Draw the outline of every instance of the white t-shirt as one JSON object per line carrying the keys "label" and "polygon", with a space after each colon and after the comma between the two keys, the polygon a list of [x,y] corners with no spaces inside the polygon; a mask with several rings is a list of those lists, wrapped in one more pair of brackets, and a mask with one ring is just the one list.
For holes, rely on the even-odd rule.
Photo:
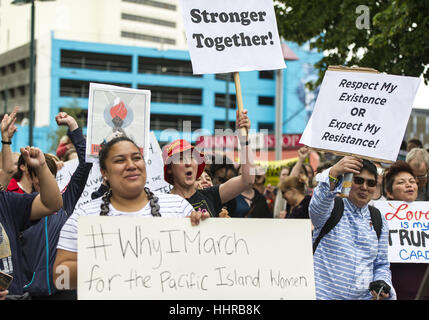
{"label": "white t-shirt", "polygon": [[[72,252],[77,252],[78,220],[79,216],[100,215],[100,207],[102,203],[102,198],[97,198],[77,209],[73,213],[62,228],[57,248],[60,249]],[[193,208],[186,199],[174,194],[158,193],[154,193],[159,199],[158,203],[160,207],[160,213],[162,217],[188,217],[194,209]],[[125,216],[134,217],[139,216],[152,217],[150,203],[148,202],[146,206],[140,210],[135,212],[123,212],[116,209],[110,203],[108,216]]]}

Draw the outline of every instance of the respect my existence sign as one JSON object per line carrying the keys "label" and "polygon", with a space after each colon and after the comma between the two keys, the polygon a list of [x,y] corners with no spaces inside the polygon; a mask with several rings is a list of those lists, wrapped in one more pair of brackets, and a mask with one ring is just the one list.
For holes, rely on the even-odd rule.
{"label": "respect my existence sign", "polygon": [[113,217],[91,217],[79,217],[78,252],[78,296],[79,300],[102,299],[198,300],[217,299],[315,299],[315,292],[311,236],[311,225],[308,219],[292,219],[281,221],[265,219],[208,219],[200,223],[199,227],[192,227],[189,218]]}
{"label": "respect my existence sign", "polygon": [[389,249],[388,253],[390,262],[411,263],[429,263],[429,203],[422,201],[417,201],[409,203],[400,201],[375,201],[374,204],[380,211],[387,221],[389,228]]}
{"label": "respect my existence sign", "polygon": [[369,158],[391,161],[396,161],[397,157],[410,114],[415,96],[420,82],[419,78],[412,77],[360,72],[326,71],[312,115],[301,138],[300,143],[318,149],[365,156]]}
{"label": "respect my existence sign", "polygon": [[237,0],[233,1],[227,0],[206,1],[196,0],[181,0],[180,3],[194,74],[219,73],[260,70],[269,70],[286,68],[281,48],[276,19],[272,0]]}

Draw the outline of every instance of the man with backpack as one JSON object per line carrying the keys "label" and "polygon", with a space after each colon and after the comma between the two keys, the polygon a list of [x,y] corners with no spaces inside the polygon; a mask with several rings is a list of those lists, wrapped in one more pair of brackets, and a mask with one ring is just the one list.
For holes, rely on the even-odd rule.
{"label": "man with backpack", "polygon": [[[316,298],[322,300],[333,300],[396,299],[396,294],[391,281],[390,264],[388,260],[388,226],[386,221],[376,208],[368,206],[376,189],[377,175],[377,167],[370,161],[350,156],[346,156],[331,167],[316,176],[317,184],[309,208],[309,213],[314,229],[313,237],[314,265],[316,288]],[[353,177],[348,198],[337,197],[343,186],[343,175],[347,173],[352,173]]]}

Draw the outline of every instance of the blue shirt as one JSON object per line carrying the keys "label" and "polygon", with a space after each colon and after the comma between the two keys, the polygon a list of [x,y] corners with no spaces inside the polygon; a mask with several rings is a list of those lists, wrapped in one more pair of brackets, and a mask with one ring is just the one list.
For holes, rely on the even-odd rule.
{"label": "blue shirt", "polygon": [[[314,267],[316,287],[316,298],[322,300],[358,300],[373,299],[368,289],[371,281],[383,280],[392,287],[389,299],[396,299],[396,294],[392,285],[391,279],[390,264],[388,260],[388,225],[383,216],[383,225],[379,240],[372,225],[368,204],[359,209],[345,197],[344,202],[344,213],[342,218],[332,230],[322,238],[314,255]],[[315,177],[319,185],[315,189],[310,203],[309,212],[311,220],[314,226],[313,241],[315,240],[326,222],[329,218],[333,208],[336,194],[341,191],[342,183],[342,178],[332,192],[330,186],[328,175],[330,168]]]}
{"label": "blue shirt", "polygon": [[31,214],[32,203],[37,194],[21,194],[10,192],[0,191],[0,271],[13,276],[13,280],[8,290],[10,295],[20,295],[24,294],[23,287],[24,287],[23,260],[21,243],[18,238],[20,233],[27,229],[32,225],[30,220]]}

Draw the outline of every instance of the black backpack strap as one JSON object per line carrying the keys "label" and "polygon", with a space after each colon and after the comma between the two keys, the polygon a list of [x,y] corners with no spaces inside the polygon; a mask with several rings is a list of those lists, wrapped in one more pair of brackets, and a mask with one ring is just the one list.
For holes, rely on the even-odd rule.
{"label": "black backpack strap", "polygon": [[344,207],[344,203],[342,198],[338,196],[336,196],[334,202],[334,206],[330,217],[322,228],[318,236],[314,242],[313,245],[313,255],[318,245],[321,239],[333,229],[341,219],[343,215]]}
{"label": "black backpack strap", "polygon": [[370,212],[372,224],[373,224],[373,227],[376,232],[378,240],[380,238],[382,227],[382,221],[381,212],[376,207],[369,205],[368,207]]}

